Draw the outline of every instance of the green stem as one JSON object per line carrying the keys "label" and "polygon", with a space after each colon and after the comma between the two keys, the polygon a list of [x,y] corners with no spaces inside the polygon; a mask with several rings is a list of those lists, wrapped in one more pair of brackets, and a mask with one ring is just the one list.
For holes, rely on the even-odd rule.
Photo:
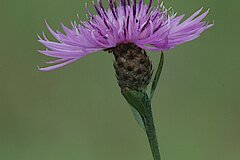
{"label": "green stem", "polygon": [[149,142],[152,153],[154,160],[161,160],[158,145],[155,128],[152,114],[151,107],[151,101],[148,96],[145,90],[140,90],[136,91],[136,90],[127,89],[122,92],[122,93],[125,98],[128,102],[133,108],[135,118],[138,122],[140,125],[146,132]]}
{"label": "green stem", "polygon": [[144,120],[146,131],[147,136],[149,141],[150,146],[154,160],[161,160],[161,158],[159,150],[158,143],[157,139],[156,134],[154,123],[154,122],[151,109],[151,104],[150,100],[146,100],[148,101],[145,101],[145,113]]}

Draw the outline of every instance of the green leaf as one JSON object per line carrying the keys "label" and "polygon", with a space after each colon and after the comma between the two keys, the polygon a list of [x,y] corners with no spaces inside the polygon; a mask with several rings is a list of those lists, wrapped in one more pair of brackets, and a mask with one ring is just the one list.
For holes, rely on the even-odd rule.
{"label": "green leaf", "polygon": [[141,128],[145,130],[146,132],[146,130],[143,119],[139,112],[132,106],[130,106],[130,107],[135,119]]}
{"label": "green leaf", "polygon": [[153,96],[157,85],[162,71],[164,60],[164,55],[162,51],[161,54],[161,55],[158,67],[153,81],[152,84],[151,90],[150,93],[150,98],[151,100]]}
{"label": "green leaf", "polygon": [[132,90],[128,88],[127,88],[123,91],[122,92],[122,93],[125,98],[129,104],[137,110],[140,114],[141,115],[145,114],[144,113],[144,105],[142,100],[143,96],[143,95],[141,91],[138,91]]}
{"label": "green leaf", "polygon": [[145,130],[145,128],[143,118],[145,113],[144,110],[145,100],[147,95],[145,91],[140,91],[132,90],[127,88],[126,90],[122,91],[122,93],[125,98],[130,105],[131,107],[131,109],[136,120],[141,127],[142,128]]}

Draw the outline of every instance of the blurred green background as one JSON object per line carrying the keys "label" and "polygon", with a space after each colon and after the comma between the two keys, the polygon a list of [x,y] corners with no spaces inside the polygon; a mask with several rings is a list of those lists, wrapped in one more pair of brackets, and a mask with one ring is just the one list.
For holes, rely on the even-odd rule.
{"label": "blurred green background", "polygon": [[[151,154],[145,134],[138,126],[133,117],[128,105],[120,93],[114,74],[112,64],[113,56],[104,52],[87,56],[74,63],[56,71],[44,73],[37,70],[37,65],[44,66],[44,62],[51,59],[37,53],[36,50],[45,48],[37,40],[37,35],[47,31],[44,22],[45,17],[53,28],[60,29],[59,21],[69,26],[70,21],[77,19],[77,13],[85,21],[84,3],[91,0],[20,0],[0,0],[0,92],[0,160],[152,160]],[[180,46],[166,53],[164,68],[157,91],[153,100],[153,111],[163,160],[240,160],[240,73],[239,34],[240,22],[239,18],[240,12],[239,8],[240,2],[233,0],[226,1],[220,0],[201,0],[197,1],[189,0],[168,0],[164,1],[168,7],[172,6],[180,15],[184,13],[188,16],[202,6],[206,9],[211,7],[211,11],[206,20],[215,21],[215,26],[204,33],[201,37],[194,41]],[[156,53],[150,53],[155,66],[160,56]]]}

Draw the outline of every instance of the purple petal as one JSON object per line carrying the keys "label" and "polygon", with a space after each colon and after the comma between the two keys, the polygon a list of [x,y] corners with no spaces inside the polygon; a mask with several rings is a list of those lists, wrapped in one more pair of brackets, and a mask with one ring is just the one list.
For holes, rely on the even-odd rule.
{"label": "purple petal", "polygon": [[173,13],[169,13],[169,10],[164,7],[162,2],[159,7],[152,8],[152,0],[149,1],[149,4],[144,4],[143,0],[135,1],[137,0],[120,0],[120,4],[118,7],[116,0],[108,0],[109,9],[105,9],[103,5],[102,0],[98,0],[97,3],[92,3],[98,15],[92,15],[86,4],[86,11],[90,18],[88,21],[80,21],[79,24],[72,22],[70,28],[62,24],[61,25],[63,32],[53,30],[47,22],[45,21],[47,28],[52,35],[57,40],[55,41],[49,40],[43,32],[42,37],[38,36],[38,41],[47,48],[38,52],[48,56],[58,58],[57,60],[48,62],[48,64],[57,64],[52,66],[39,69],[43,71],[49,71],[66,65],[88,54],[96,52],[105,49],[111,48],[123,43],[133,43],[146,50],[159,51],[167,50],[175,47],[180,44],[196,39],[203,32],[207,29],[213,26],[213,24],[209,24],[202,20],[208,15],[209,10],[201,14],[202,8],[197,11],[191,16],[181,23],[184,15],[177,16]]}
{"label": "purple petal", "polygon": [[66,61],[66,62],[51,66],[43,68],[38,67],[39,70],[42,71],[47,72],[45,71],[50,71],[54,70],[58,68],[60,68],[73,62],[79,59],[77,58],[78,59],[73,59]]}

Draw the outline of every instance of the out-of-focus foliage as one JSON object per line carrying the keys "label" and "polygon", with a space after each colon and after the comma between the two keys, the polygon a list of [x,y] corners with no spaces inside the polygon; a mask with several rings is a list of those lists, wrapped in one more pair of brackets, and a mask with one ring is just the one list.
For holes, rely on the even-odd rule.
{"label": "out-of-focus foliage", "polygon": [[[44,47],[37,42],[37,35],[46,30],[44,23],[45,17],[53,28],[60,28],[59,21],[69,26],[71,20],[77,20],[77,12],[81,19],[85,19],[84,3],[92,1],[66,0],[24,0],[18,1],[0,0],[0,27],[1,31],[0,44],[0,160],[105,160],[109,159],[120,160],[142,160],[151,159],[151,153],[144,132],[139,128],[134,119],[127,103],[122,96],[116,81],[112,64],[113,56],[105,52],[89,55],[70,65],[58,70],[47,73],[37,71],[37,65],[42,65],[48,59],[35,51]],[[194,41],[180,46],[166,53],[163,71],[153,99],[153,111],[162,158],[168,160],[240,160],[240,127],[239,123],[240,119],[240,91],[239,34],[240,23],[239,18],[240,12],[239,8],[240,2],[232,0],[228,1],[206,1],[179,0],[177,1],[166,1],[166,6],[171,6],[180,14],[185,13],[189,16],[203,5],[205,9],[212,8],[206,20],[215,21],[215,26],[204,33],[201,37]],[[156,67],[159,60],[159,54],[149,53]]]}

